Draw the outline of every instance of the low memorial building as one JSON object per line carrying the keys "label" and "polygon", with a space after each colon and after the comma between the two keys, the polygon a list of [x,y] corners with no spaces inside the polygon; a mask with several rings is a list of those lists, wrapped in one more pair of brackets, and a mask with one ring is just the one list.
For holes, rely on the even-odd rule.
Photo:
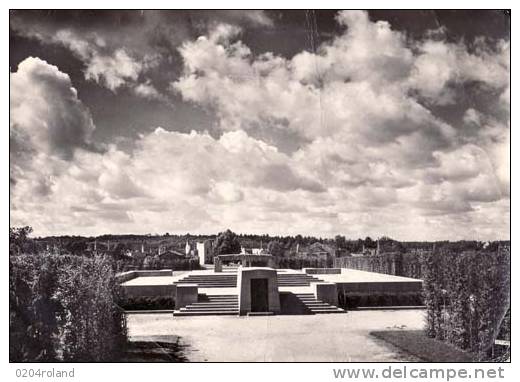
{"label": "low memorial building", "polygon": [[250,268],[240,268],[238,271],[237,289],[238,294],[239,312],[240,315],[272,314],[277,314],[281,312],[277,277],[277,273],[275,269],[264,267],[254,267]]}
{"label": "low memorial building", "polygon": [[[133,271],[119,274],[118,279],[128,297],[136,299],[143,297],[171,297],[174,302],[171,308],[175,317],[206,315],[250,315],[344,313],[345,301],[370,296],[379,296],[390,295],[401,296],[420,295],[422,291],[422,280],[343,268],[307,268],[300,270],[273,268],[273,257],[266,254],[258,255],[246,254],[215,255],[215,269],[171,272],[171,270],[149,271]],[[240,266],[227,266],[224,264],[239,262]]]}
{"label": "low memorial building", "polygon": [[275,261],[274,257],[270,254],[253,254],[242,253],[238,254],[225,254],[219,255],[214,257],[215,272],[222,272],[222,266],[232,263],[235,264],[239,264],[243,267],[250,267],[254,266],[259,267],[268,267],[275,268]]}

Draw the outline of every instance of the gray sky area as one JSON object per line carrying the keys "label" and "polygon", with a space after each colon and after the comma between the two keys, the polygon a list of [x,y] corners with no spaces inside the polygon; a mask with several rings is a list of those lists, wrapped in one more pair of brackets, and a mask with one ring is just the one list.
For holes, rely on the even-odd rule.
{"label": "gray sky area", "polygon": [[510,220],[510,17],[502,11],[303,11],[10,11],[10,225],[32,225],[36,235],[124,233],[214,233],[229,228],[237,232],[331,236],[339,233],[351,238],[386,235],[401,240],[509,239]]}

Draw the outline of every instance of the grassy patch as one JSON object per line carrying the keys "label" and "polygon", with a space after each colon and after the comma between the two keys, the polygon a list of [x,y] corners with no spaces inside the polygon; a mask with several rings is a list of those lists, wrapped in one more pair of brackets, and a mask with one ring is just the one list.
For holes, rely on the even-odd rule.
{"label": "grassy patch", "polygon": [[368,294],[366,293],[357,295],[355,294],[349,294],[345,295],[340,293],[339,298],[339,304],[342,308],[351,309],[355,309],[359,307],[374,307],[397,306],[422,306],[424,304],[421,292],[412,292],[410,293],[390,293]]}
{"label": "grassy patch", "polygon": [[121,362],[187,362],[188,360],[184,354],[185,348],[181,343],[179,336],[144,336],[131,339],[133,340],[128,341],[125,353]]}
{"label": "grassy patch", "polygon": [[375,331],[370,334],[393,345],[406,352],[419,358],[424,361],[431,362],[473,362],[474,360],[471,354],[465,352],[451,345],[441,341],[427,337],[422,330],[390,330],[386,331]]}
{"label": "grassy patch", "polygon": [[122,308],[127,311],[146,310],[173,310],[175,306],[175,302],[173,298],[161,297],[140,297],[138,298],[129,298],[122,304]]}

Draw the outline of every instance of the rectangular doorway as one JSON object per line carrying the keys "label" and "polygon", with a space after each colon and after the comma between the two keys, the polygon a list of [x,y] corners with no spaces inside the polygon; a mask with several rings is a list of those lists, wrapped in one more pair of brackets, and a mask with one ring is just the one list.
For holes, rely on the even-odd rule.
{"label": "rectangular doorway", "polygon": [[269,308],[268,303],[268,278],[262,278],[260,279],[251,279],[251,312],[267,312]]}

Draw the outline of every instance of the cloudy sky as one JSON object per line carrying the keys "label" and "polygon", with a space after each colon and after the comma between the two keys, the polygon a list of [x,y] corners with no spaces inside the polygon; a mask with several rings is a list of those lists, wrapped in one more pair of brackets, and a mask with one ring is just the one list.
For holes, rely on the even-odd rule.
{"label": "cloudy sky", "polygon": [[509,17],[497,11],[171,11],[11,11],[10,20],[10,225],[32,225],[36,235],[124,233],[213,233],[229,228],[237,232],[331,236],[339,233],[351,238],[386,235],[403,240],[510,239],[510,165],[509,80],[510,62]]}

